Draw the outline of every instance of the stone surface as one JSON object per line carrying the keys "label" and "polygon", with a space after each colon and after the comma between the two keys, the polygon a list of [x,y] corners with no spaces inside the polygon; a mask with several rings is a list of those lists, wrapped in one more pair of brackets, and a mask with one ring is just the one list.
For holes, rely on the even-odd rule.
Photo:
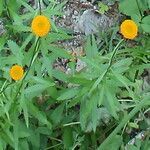
{"label": "stone surface", "polygon": [[87,35],[99,32],[103,30],[105,30],[109,27],[111,27],[114,23],[114,18],[110,18],[105,15],[102,15],[97,12],[94,10],[88,10],[84,11],[80,18],[78,22],[78,30],[85,34],[86,35]]}
{"label": "stone surface", "polygon": [[6,32],[6,31],[4,27],[3,22],[4,21],[0,20],[0,36]]}

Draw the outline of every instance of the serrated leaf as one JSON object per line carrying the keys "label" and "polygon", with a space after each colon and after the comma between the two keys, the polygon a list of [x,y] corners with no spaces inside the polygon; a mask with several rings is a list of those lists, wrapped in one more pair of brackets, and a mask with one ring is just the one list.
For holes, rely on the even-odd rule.
{"label": "serrated leaf", "polygon": [[63,33],[53,33],[53,32],[49,34],[48,35],[46,38],[48,42],[49,40],[49,43],[55,42],[68,39],[72,39],[73,37]]}
{"label": "serrated leaf", "polygon": [[53,54],[57,57],[64,58],[68,58],[69,59],[73,57],[64,49],[52,44],[49,44],[49,50],[52,51]]}
{"label": "serrated leaf", "polygon": [[38,121],[44,124],[46,124],[51,130],[52,125],[51,124],[47,119],[46,115],[39,110],[37,106],[36,108],[36,106],[32,104],[33,103],[28,101],[28,110],[32,116],[33,115],[36,119],[37,117]]}
{"label": "serrated leaf", "polygon": [[21,46],[21,50],[24,50],[25,48],[32,39],[34,37],[33,34],[29,34],[25,40],[22,44]]}
{"label": "serrated leaf", "polygon": [[107,88],[107,84],[105,87],[105,98],[106,98],[103,102],[104,105],[110,113],[110,115],[111,113],[113,117],[118,120],[117,110],[119,109],[117,105],[118,104],[119,104],[116,98],[113,94],[112,92],[111,94],[111,90],[108,86]]}
{"label": "serrated leaf", "polygon": [[65,89],[62,93],[57,99],[58,100],[65,100],[70,99],[74,97],[79,93],[79,89],[77,88],[71,88],[69,89]]}
{"label": "serrated leaf", "polygon": [[93,101],[86,96],[82,98],[84,99],[81,100],[80,111],[80,121],[82,130],[85,130],[88,122],[88,118],[91,113],[93,106]]}
{"label": "serrated leaf", "polygon": [[52,72],[53,77],[62,81],[67,82],[68,80],[68,76],[63,72],[59,70],[53,69]]}
{"label": "serrated leaf", "polygon": [[55,83],[53,83],[49,80],[43,78],[37,77],[32,77],[33,80],[37,83],[50,87],[55,85]]}
{"label": "serrated leaf", "polygon": [[17,64],[22,65],[22,62],[24,57],[22,52],[21,51],[20,47],[13,41],[9,40],[8,43],[8,45],[11,50],[13,54],[16,58],[17,62],[13,62],[15,63],[19,63]]}
{"label": "serrated leaf", "polygon": [[32,98],[36,96],[38,96],[45,90],[50,86],[46,84],[47,85],[41,84],[38,84],[31,86],[26,89],[25,88],[25,93],[26,97],[30,96],[28,97]]}

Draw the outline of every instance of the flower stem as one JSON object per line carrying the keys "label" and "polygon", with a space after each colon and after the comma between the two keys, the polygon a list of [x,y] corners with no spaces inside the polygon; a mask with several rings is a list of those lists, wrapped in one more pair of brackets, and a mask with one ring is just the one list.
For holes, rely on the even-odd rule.
{"label": "flower stem", "polygon": [[39,8],[40,14],[40,16],[42,12],[41,9],[41,2],[42,1],[38,0]]}
{"label": "flower stem", "polygon": [[14,98],[14,102],[16,100],[21,88],[22,88],[23,84],[23,82],[27,76],[35,60],[37,56],[36,53],[38,53],[39,43],[39,39],[40,39],[39,37],[36,41],[35,46],[35,48],[31,59],[29,65],[28,69],[23,78],[17,92]]}
{"label": "flower stem", "polygon": [[79,122],[70,122],[72,123],[64,124],[63,127],[74,125],[77,125],[81,123]]}
{"label": "flower stem", "polygon": [[124,40],[123,38],[122,40],[119,40],[121,41],[117,44],[112,53],[112,55],[110,59],[109,64],[107,68],[103,73],[104,74],[100,75],[100,77],[96,80],[91,89],[89,93],[89,96],[93,91],[100,83],[107,74],[112,65],[113,59],[120,45]]}

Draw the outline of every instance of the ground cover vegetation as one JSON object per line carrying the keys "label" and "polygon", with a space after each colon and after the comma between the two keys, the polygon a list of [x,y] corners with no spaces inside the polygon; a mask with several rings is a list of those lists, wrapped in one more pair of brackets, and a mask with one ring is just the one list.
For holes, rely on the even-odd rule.
{"label": "ground cover vegetation", "polygon": [[[111,27],[107,31],[85,36],[85,41],[83,45],[83,53],[79,55],[75,55],[63,47],[59,41],[68,41],[74,38],[72,32],[57,26],[54,17],[60,18],[64,15],[62,9],[67,1],[58,2],[54,0],[38,0],[38,7],[34,8],[27,0],[0,0],[0,19],[2,20],[5,31],[0,36],[0,150],[47,150],[52,149],[57,150],[61,149],[72,150],[80,149],[81,150],[126,150],[150,150],[150,89],[149,82],[143,79],[144,74],[149,71],[150,65],[150,0],[121,0],[112,2],[117,3],[119,12],[122,17],[121,21],[117,22],[115,26]],[[58,59],[63,59],[67,60],[65,65],[69,68],[69,74],[53,66]],[[100,1],[98,13],[106,14],[110,7]],[[85,67],[76,72],[77,58],[85,63]],[[138,134],[142,134],[141,138],[135,138]],[[44,1],[45,6],[41,7]],[[128,142],[134,139],[134,142]]]}

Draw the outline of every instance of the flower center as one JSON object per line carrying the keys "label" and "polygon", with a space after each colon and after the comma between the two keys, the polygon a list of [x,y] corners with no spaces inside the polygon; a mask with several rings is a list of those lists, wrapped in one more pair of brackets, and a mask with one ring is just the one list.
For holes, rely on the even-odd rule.
{"label": "flower center", "polygon": [[127,26],[127,31],[128,33],[132,33],[133,31],[133,27],[130,25]]}
{"label": "flower center", "polygon": [[44,23],[43,22],[39,22],[38,25],[39,28],[43,28],[44,27]]}

